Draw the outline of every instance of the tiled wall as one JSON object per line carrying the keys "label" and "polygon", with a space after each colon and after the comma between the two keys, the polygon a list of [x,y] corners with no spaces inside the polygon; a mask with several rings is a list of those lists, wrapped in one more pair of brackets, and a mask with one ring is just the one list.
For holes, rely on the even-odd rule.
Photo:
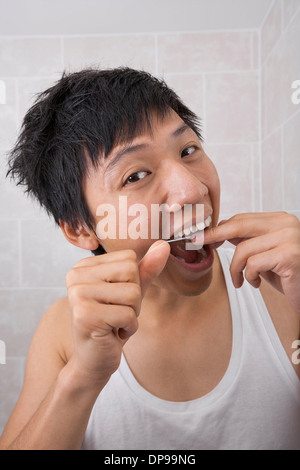
{"label": "tiled wall", "polygon": [[54,82],[64,69],[73,70],[92,65],[107,67],[125,65],[145,69],[165,79],[204,120],[205,148],[217,167],[222,183],[221,218],[238,212],[288,209],[300,215],[300,193],[296,178],[299,174],[300,120],[299,107],[290,103],[291,83],[300,77],[299,45],[300,25],[299,0],[275,0],[261,30],[218,31],[210,32],[182,32],[149,34],[61,37],[0,38],[0,79],[6,84],[6,104],[0,104],[0,337],[6,344],[6,365],[0,364],[0,432],[21,389],[25,359],[32,334],[43,312],[57,298],[65,294],[65,274],[77,260],[90,254],[67,243],[60,232],[35,203],[27,199],[21,190],[5,179],[5,153],[15,140],[21,120],[33,99],[33,95]]}
{"label": "tiled wall", "polygon": [[271,11],[262,28],[261,35],[261,76],[262,92],[261,97],[262,119],[261,124],[262,188],[268,188],[262,192],[262,210],[272,210],[276,207],[281,207],[300,216],[300,188],[299,184],[300,168],[300,104],[294,104],[291,98],[294,91],[291,86],[294,81],[300,79],[300,2],[296,0],[276,0]]}

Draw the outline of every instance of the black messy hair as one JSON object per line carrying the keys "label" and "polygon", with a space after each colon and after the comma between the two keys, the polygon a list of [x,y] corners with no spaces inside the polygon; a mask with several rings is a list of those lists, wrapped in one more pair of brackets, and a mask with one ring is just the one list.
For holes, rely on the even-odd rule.
{"label": "black messy hair", "polygon": [[[136,136],[147,130],[151,130],[151,115],[154,111],[161,119],[173,109],[180,117],[198,136],[202,140],[199,121],[196,115],[186,107],[173,90],[169,88],[163,80],[154,77],[146,72],[123,67],[108,70],[88,69],[71,73],[64,73],[59,81],[53,86],[40,94],[25,116],[17,143],[10,153],[8,161],[9,167],[7,174],[14,178],[17,184],[25,185],[27,193],[35,197],[58,224],[60,220],[68,223],[75,229],[84,223],[90,230],[95,230],[95,222],[86,202],[82,189],[83,179],[87,172],[89,158],[96,168],[102,158],[106,157],[116,145],[131,141]],[[104,252],[100,244],[93,254],[100,254]]]}

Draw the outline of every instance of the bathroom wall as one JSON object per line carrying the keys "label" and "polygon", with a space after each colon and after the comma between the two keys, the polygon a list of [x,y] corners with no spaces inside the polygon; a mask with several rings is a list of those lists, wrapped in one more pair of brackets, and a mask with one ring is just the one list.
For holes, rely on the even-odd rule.
{"label": "bathroom wall", "polygon": [[300,187],[299,183],[300,167],[300,104],[293,103],[292,96],[295,91],[292,87],[293,82],[300,79],[300,0],[276,0],[273,5],[261,29],[261,59],[260,63],[261,73],[261,147],[262,180],[261,206],[264,211],[275,210],[279,207],[300,217]]}
{"label": "bathroom wall", "polygon": [[203,31],[181,31],[138,34],[116,34],[108,35],[0,37],[0,78],[6,85],[6,103],[0,105],[0,338],[6,345],[6,365],[0,364],[0,432],[5,424],[21,388],[26,355],[33,332],[45,309],[58,297],[65,295],[65,275],[75,262],[90,253],[68,244],[61,233],[33,201],[27,199],[22,190],[5,179],[6,164],[5,155],[15,140],[22,119],[37,92],[46,88],[59,78],[63,70],[74,70],[93,65],[104,67],[126,65],[147,70],[164,78],[203,119],[206,151],[216,165],[221,179],[222,193],[221,217],[228,217],[239,212],[286,209],[300,213],[299,188],[295,182],[296,169],[299,173],[299,158],[296,151],[300,136],[297,125],[300,121],[299,108],[290,103],[291,82],[300,78],[300,65],[296,48],[299,43],[300,20],[299,1],[279,0],[274,2],[260,29],[246,29]]}

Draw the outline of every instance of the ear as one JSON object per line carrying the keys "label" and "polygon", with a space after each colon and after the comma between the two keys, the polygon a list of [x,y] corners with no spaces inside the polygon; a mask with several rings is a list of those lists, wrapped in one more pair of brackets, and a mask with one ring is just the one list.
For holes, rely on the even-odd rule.
{"label": "ear", "polygon": [[63,221],[59,220],[59,224],[64,235],[68,241],[74,245],[84,249],[92,251],[97,249],[99,245],[99,241],[94,233],[89,229],[87,227],[81,226],[75,229],[69,224]]}

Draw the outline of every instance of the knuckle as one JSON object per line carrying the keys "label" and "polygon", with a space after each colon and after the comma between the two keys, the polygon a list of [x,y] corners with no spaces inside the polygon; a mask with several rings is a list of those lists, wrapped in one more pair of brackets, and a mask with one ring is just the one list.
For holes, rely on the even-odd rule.
{"label": "knuckle", "polygon": [[285,241],[293,241],[299,239],[300,241],[300,236],[299,229],[300,225],[297,227],[290,224],[290,226],[282,228],[282,240]]}
{"label": "knuckle", "polygon": [[136,252],[132,249],[126,249],[125,251],[124,249],[124,254],[126,255],[128,259],[135,261],[137,261],[137,256]]}
{"label": "knuckle", "polygon": [[256,269],[257,267],[257,258],[255,255],[250,257],[249,258],[247,262],[247,266],[248,270],[249,273],[249,269],[252,271]]}
{"label": "knuckle", "polygon": [[300,225],[300,221],[299,221],[298,217],[293,214],[288,214],[290,225],[293,227],[295,227],[299,229]]}
{"label": "knuckle", "polygon": [[72,310],[72,323],[75,329],[78,330],[87,330],[88,328],[88,322],[89,314],[88,316],[89,310],[88,305],[84,303],[80,303],[82,304],[77,304]]}
{"label": "knuckle", "polygon": [[246,241],[242,241],[236,246],[235,251],[236,257],[244,257],[246,248]]}
{"label": "knuckle", "polygon": [[282,218],[282,224],[287,227],[299,227],[300,223],[298,217],[293,214],[283,211],[278,213]]}
{"label": "knuckle", "polygon": [[84,268],[80,267],[74,267],[70,270],[69,270],[66,276],[66,283],[67,287],[72,285],[78,283],[83,274]]}
{"label": "knuckle", "polygon": [[76,304],[82,301],[85,297],[85,286],[78,284],[73,284],[68,287],[68,297],[71,303],[72,304]]}
{"label": "knuckle", "polygon": [[132,278],[136,273],[138,269],[137,263],[133,259],[129,259],[123,262],[122,269],[123,273],[128,279],[132,279]]}
{"label": "knuckle", "polygon": [[133,308],[129,306],[128,305],[125,309],[124,307],[124,320],[126,324],[130,324],[134,323],[135,324],[137,319],[136,314]]}
{"label": "knuckle", "polygon": [[69,270],[66,276],[66,284],[67,288],[73,284],[75,280],[75,274],[74,269],[70,269],[72,270]]}
{"label": "knuckle", "polygon": [[129,296],[132,302],[133,304],[141,298],[141,287],[137,284],[132,284],[130,287],[129,292]]}
{"label": "knuckle", "polygon": [[73,268],[80,268],[86,266],[87,262],[88,263],[90,259],[90,257],[86,257],[88,258],[84,258],[80,260],[74,264]]}

